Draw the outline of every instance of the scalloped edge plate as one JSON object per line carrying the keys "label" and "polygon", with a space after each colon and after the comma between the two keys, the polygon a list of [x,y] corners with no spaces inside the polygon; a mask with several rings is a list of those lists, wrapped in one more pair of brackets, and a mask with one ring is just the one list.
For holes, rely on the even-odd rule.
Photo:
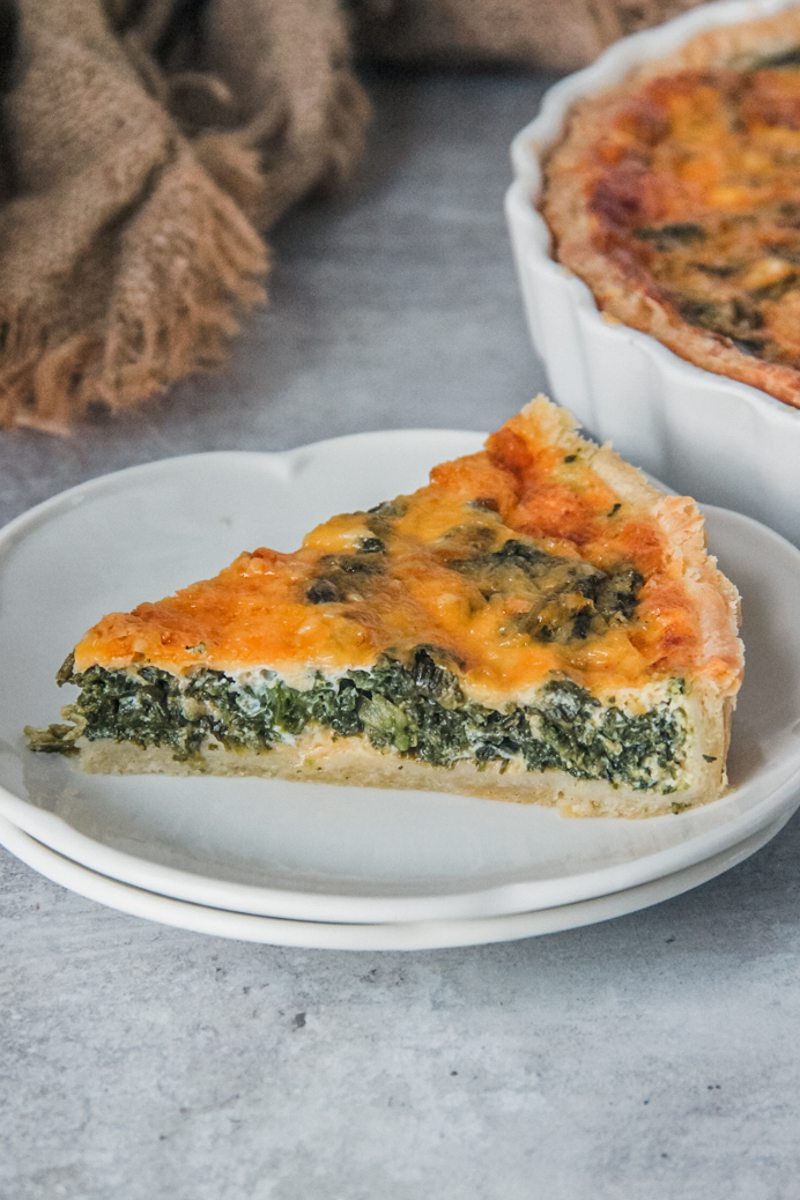
{"label": "scalloped edge plate", "polygon": [[357,508],[421,484],[431,463],[477,448],[479,434],[430,430],[360,434],[277,454],[219,453],[164,460],[88,482],[48,501],[8,525],[0,539],[0,815],[62,855],[102,875],[184,901],[284,919],[368,923],[486,918],[571,904],[651,882],[718,855],[790,814],[800,801],[800,650],[793,599],[800,591],[800,552],[763,526],[725,510],[708,510],[711,543],[744,596],[748,673],[734,727],[732,791],[716,803],[688,813],[643,821],[565,820],[551,810],[431,793],[339,788],[264,780],[86,776],[70,763],[26,751],[20,726],[54,719],[60,701],[52,676],[63,654],[98,615],[171,590],[176,584],[213,573],[243,547],[268,542],[289,549],[307,528],[331,512]]}
{"label": "scalloped edge plate", "polygon": [[70,891],[125,914],[193,932],[274,946],[343,951],[415,951],[451,948],[519,940],[584,927],[639,911],[689,891],[742,863],[772,839],[789,820],[788,815],[743,842],[696,865],[638,887],[570,905],[498,917],[409,923],[359,924],[294,921],[206,907],[145,891],[92,871],[48,848],[0,817],[0,845],[38,873]]}

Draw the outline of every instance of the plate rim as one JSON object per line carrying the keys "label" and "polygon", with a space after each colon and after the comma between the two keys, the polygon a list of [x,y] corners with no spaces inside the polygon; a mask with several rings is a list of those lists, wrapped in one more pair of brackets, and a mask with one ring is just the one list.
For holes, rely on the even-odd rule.
{"label": "plate rim", "polygon": [[118,484],[138,475],[145,475],[166,468],[174,468],[184,464],[232,458],[258,460],[289,460],[309,452],[317,452],[326,447],[352,442],[384,439],[388,436],[409,439],[424,437],[457,437],[467,439],[486,439],[488,433],[481,431],[435,427],[401,427],[396,429],[364,430],[321,439],[280,450],[219,449],[171,455],[132,464],[88,478],[52,494],[12,517],[0,528],[0,560],[18,538],[19,533],[36,527],[42,518],[50,515],[51,508],[73,505],[105,490],[106,486]]}
{"label": "plate rim", "polygon": [[217,908],[154,893],[94,871],[48,847],[0,815],[0,845],[39,874],[70,891],[119,912],[190,932],[288,948],[359,952],[412,952],[484,945],[528,939],[583,928],[634,913],[676,897],[707,883],[746,861],[780,833],[793,814],[785,813],[779,819],[719,854],[665,876],[628,889],[552,908],[493,916],[445,920],[359,924],[285,919]]}
{"label": "plate rim", "polygon": [[[77,830],[58,813],[43,809],[0,785],[0,815],[5,814],[19,829],[89,869],[108,875],[110,863],[114,864],[113,876],[122,882],[160,892],[169,880],[169,894],[186,902],[207,903],[210,895],[217,906],[284,919],[313,919],[322,908],[335,913],[335,919],[359,923],[365,919],[360,910],[368,904],[373,922],[430,919],[432,905],[441,919],[480,917],[558,907],[567,902],[556,893],[564,888],[564,877],[490,884],[478,889],[423,896],[331,894],[293,891],[283,887],[235,883],[159,864],[116,849]],[[800,803],[800,747],[787,768],[767,770],[768,793],[745,811],[679,845],[674,845],[641,857],[571,876],[571,903],[637,886],[674,872],[676,854],[680,853],[680,866],[692,866],[763,828],[778,814]],[[306,444],[284,451],[224,450],[174,456],[128,467],[88,480],[51,497],[13,519],[0,532],[0,566],[9,550],[47,519],[88,499],[100,496],[110,486],[123,486],[132,478],[214,460],[245,457],[256,462],[287,460],[346,444],[380,441],[383,450],[388,440],[418,441],[420,437],[467,442],[485,436],[472,431],[425,428],[360,432]],[[751,526],[759,538],[768,540],[800,562],[800,551],[782,536],[752,518],[726,509],[704,506],[704,512]],[[525,895],[533,889],[541,896],[535,907]]]}

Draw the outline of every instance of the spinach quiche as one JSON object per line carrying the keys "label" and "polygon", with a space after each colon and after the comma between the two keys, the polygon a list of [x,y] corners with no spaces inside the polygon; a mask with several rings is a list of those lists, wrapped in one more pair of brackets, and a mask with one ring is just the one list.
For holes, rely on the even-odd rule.
{"label": "spinach quiche", "polygon": [[542,208],[553,235],[555,257],[588,283],[600,308],[611,317],[650,334],[696,365],[757,387],[794,406],[800,406],[800,8],[770,18],[715,29],[693,39],[669,57],[648,64],[612,90],[586,99],[574,107],[563,139],[548,158]]}
{"label": "spinach quiche", "polygon": [[57,678],[81,689],[59,724],[29,734],[33,749],[76,754],[87,771],[252,774],[356,784],[421,788],[556,805],[567,814],[642,816],[679,810],[717,798],[723,790],[730,715],[742,675],[742,650],[737,635],[738,594],[704,550],[703,520],[692,500],[662,494],[612,452],[581,437],[568,413],[540,397],[491,436],[481,452],[436,466],[420,491],[330,519],[307,535],[300,549],[290,555],[263,548],[242,554],[215,578],[188,586],[171,597],[104,618],[81,639]]}

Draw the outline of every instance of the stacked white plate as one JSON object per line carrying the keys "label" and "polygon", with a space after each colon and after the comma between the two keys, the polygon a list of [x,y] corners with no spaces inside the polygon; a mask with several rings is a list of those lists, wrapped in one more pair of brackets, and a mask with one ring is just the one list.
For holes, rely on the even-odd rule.
{"label": "stacked white plate", "polygon": [[60,756],[35,755],[26,750],[21,726],[51,722],[66,699],[55,687],[54,673],[73,644],[101,614],[168,594],[182,583],[212,575],[242,549],[263,544],[290,551],[308,528],[334,512],[361,508],[424,483],[430,464],[477,449],[481,436],[452,430],[361,434],[280,454],[216,453],[153,463],[83,484],[20,517],[0,534],[0,842],[31,866],[65,886],[123,911],[189,929],[275,944],[346,949],[413,949],[506,940],[588,924],[640,908],[696,886],[741,861],[778,832],[800,802],[800,641],[795,610],[800,588],[800,551],[752,520],[715,508],[707,511],[710,546],[743,595],[747,674],[735,721],[730,763],[731,791],[722,800],[696,811],[644,821],[566,820],[549,810],[452,796],[241,779],[88,776]]}

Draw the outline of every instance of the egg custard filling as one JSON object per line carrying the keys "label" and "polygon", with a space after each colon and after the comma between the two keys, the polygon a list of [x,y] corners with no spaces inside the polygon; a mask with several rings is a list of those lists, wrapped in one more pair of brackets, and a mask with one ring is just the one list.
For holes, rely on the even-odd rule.
{"label": "egg custard filling", "polygon": [[611,452],[576,435],[570,416],[541,398],[504,426],[479,453],[434,468],[428,486],[365,511],[338,515],[311,532],[294,555],[263,549],[241,555],[215,579],[192,585],[164,600],[102,619],[77,645],[58,678],[81,689],[60,723],[28,734],[32,749],[76,754],[88,770],[250,773],[341,782],[422,787],[560,805],[564,812],[642,815],[687,807],[718,795],[724,786],[729,713],[741,676],[741,648],[736,635],[736,594],[703,549],[702,522],[692,501],[660,494]]}

